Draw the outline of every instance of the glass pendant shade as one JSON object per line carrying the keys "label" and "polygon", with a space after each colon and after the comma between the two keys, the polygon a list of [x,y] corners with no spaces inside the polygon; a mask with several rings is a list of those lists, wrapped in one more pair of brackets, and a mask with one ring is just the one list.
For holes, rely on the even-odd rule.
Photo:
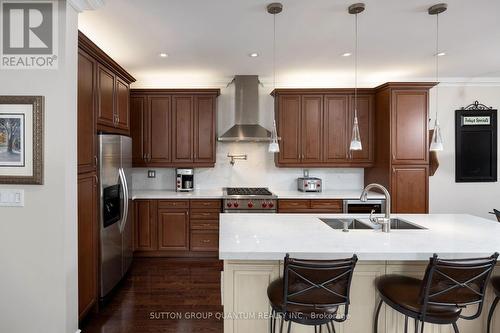
{"label": "glass pendant shade", "polygon": [[350,150],[355,151],[363,150],[362,149],[362,145],[360,136],[358,120],[357,116],[354,117],[354,122],[352,130],[352,136],[350,144]]}
{"label": "glass pendant shade", "polygon": [[433,151],[443,151],[444,148],[442,136],[440,126],[438,120],[436,119],[435,121],[433,133],[430,146],[430,150]]}
{"label": "glass pendant shade", "polygon": [[268,151],[271,153],[279,153],[280,149],[279,147],[278,140],[276,125],[276,123],[274,120],[273,124],[273,128],[271,134],[271,141],[269,145]]}

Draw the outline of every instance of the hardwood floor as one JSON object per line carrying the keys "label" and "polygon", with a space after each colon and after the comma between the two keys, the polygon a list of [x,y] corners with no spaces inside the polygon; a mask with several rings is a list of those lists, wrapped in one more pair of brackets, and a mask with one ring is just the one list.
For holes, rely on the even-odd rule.
{"label": "hardwood floor", "polygon": [[92,314],[88,320],[83,324],[82,333],[160,333],[223,332],[223,321],[219,319],[222,312],[220,292],[220,273],[222,269],[222,262],[215,260],[194,261],[190,260],[179,260],[160,258],[136,258],[128,275],[111,299],[97,314]]}

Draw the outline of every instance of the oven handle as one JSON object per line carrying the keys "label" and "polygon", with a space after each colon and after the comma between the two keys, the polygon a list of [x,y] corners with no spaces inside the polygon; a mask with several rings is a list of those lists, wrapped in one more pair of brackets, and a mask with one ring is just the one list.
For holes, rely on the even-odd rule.
{"label": "oven handle", "polygon": [[355,206],[356,205],[377,204],[381,204],[382,213],[386,212],[385,211],[385,200],[383,199],[369,199],[365,202],[360,201],[362,200],[356,199],[345,199],[347,200],[343,200],[343,213],[347,214],[349,211],[349,206],[351,205]]}

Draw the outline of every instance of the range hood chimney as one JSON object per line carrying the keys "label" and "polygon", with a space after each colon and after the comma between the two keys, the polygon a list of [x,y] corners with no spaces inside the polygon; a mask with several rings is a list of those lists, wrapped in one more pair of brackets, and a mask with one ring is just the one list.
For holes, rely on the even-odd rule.
{"label": "range hood chimney", "polygon": [[259,84],[259,80],[257,75],[236,75],[233,80],[235,87],[235,125],[218,138],[218,141],[229,142],[269,142],[271,137],[271,132],[266,129],[259,124],[259,96],[258,92]]}

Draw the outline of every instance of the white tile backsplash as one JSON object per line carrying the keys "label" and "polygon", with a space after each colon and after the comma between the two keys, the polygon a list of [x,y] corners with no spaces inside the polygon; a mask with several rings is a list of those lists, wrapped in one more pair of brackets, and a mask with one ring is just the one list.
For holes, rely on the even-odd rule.
{"label": "white tile backsplash", "polygon": [[[273,154],[267,152],[267,143],[225,143],[217,142],[217,162],[214,168],[201,168],[195,169],[195,189],[214,189],[229,186],[259,186],[268,187],[274,190],[296,190],[296,179],[302,175],[302,169],[294,168],[279,168],[275,167]],[[309,169],[310,176],[322,178],[324,190],[338,190],[361,189],[364,184],[364,170],[360,168],[333,168],[329,169]],[[156,179],[147,178],[147,168],[134,168],[132,176],[132,184],[134,190],[175,190],[175,168],[156,168]],[[248,160],[237,160],[232,167],[229,162],[228,153],[237,154],[248,154]]]}

